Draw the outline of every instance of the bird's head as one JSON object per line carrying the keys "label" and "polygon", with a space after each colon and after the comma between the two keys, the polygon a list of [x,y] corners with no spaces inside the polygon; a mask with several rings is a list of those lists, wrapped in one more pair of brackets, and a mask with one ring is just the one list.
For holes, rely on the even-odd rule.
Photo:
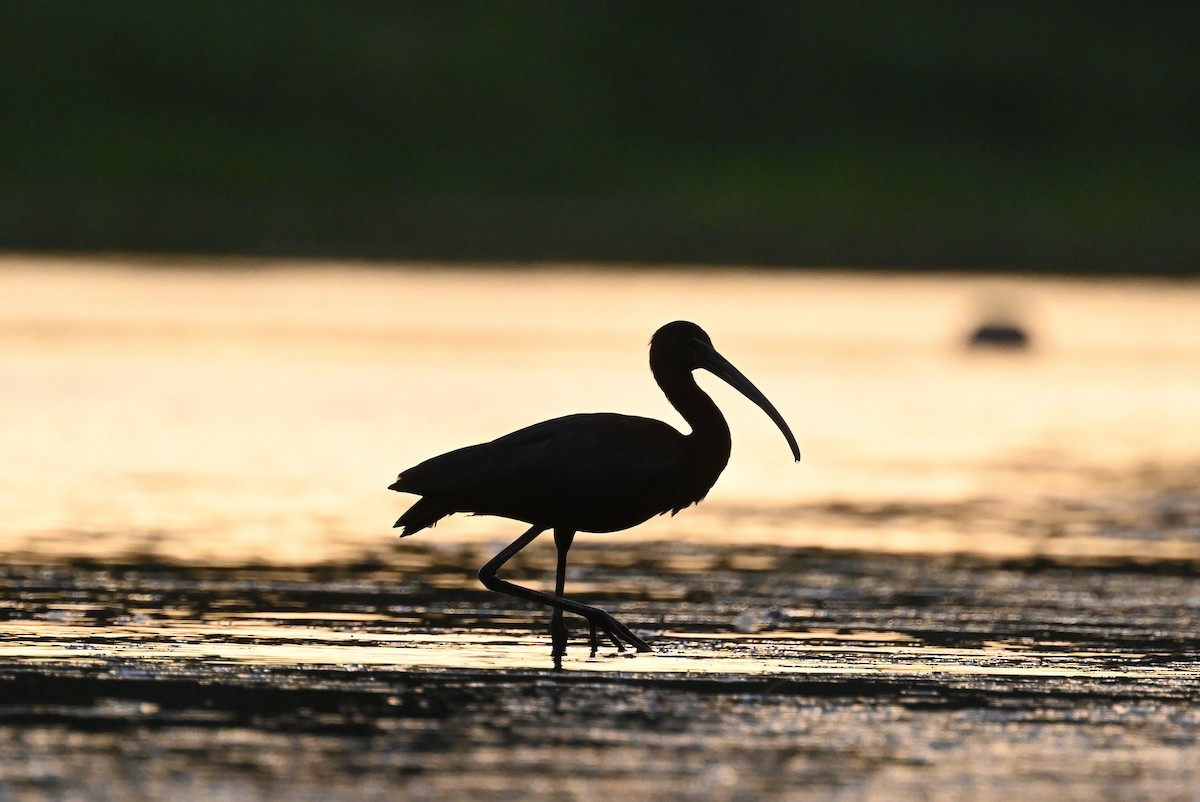
{"label": "bird's head", "polygon": [[651,361],[654,362],[657,356],[666,360],[676,366],[691,370],[707,367],[706,362],[708,356],[716,352],[709,335],[699,326],[689,321],[675,321],[664,325],[657,330],[651,340]]}
{"label": "bird's head", "polygon": [[652,371],[658,376],[671,372],[682,371],[689,373],[697,369],[707,370],[733,387],[762,409],[778,427],[786,439],[796,461],[800,461],[800,451],[792,433],[781,415],[766,397],[735,367],[716,350],[708,334],[696,324],[686,321],[674,321],[659,328],[652,337],[650,345],[650,360]]}

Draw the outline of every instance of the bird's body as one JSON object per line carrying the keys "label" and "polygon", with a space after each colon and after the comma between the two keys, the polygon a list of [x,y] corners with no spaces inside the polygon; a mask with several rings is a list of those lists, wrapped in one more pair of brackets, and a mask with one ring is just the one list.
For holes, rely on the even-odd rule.
{"label": "bird's body", "polygon": [[[691,371],[704,367],[729,382],[766,411],[784,433],[798,461],[799,449],[781,416],[753,385],[714,350],[706,333],[693,323],[677,322],[662,327],[652,338],[650,364],[657,383],[693,430],[686,435],[659,420],[608,413],[577,414],[538,423],[489,442],[452,451],[430,459],[402,472],[389,489],[422,496],[396,523],[406,537],[455,512],[496,516],[525,522],[533,527],[480,571],[480,579],[490,588],[540,602],[555,608],[552,629],[556,666],[565,650],[566,631],[561,619],[563,609],[586,617],[592,628],[592,647],[596,650],[596,628],[603,630],[620,649],[623,640],[644,651],[650,647],[604,611],[562,598],[566,555],[576,532],[611,532],[627,529],[663,513],[678,511],[703,499],[727,464],[731,449],[729,428],[715,404],[696,384]],[[555,596],[507,583],[495,576],[496,569],[546,529],[553,529],[560,556]]]}
{"label": "bird's body", "polygon": [[701,500],[715,482],[729,455],[717,465],[695,458],[696,444],[667,424],[653,419],[606,413],[572,415],[538,423],[484,444],[463,448],[433,458],[401,473],[394,488],[423,497],[397,521],[405,537],[455,512],[497,516],[553,528],[596,533],[624,530],[666,512],[676,512]]}

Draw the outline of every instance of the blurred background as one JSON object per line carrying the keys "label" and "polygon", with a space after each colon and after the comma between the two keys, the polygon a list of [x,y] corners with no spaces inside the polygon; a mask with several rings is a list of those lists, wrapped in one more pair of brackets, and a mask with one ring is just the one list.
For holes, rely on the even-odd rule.
{"label": "blurred background", "polygon": [[188,4],[111,0],[6,4],[0,17],[0,249],[137,251],[440,260],[664,262],[1193,275],[1200,259],[1200,8],[1193,3],[1015,2],[985,6],[952,2],[834,3],[744,2],[344,2],[244,0]]}
{"label": "blurred background", "polygon": [[[258,0],[43,0],[0,4],[0,800],[39,800],[712,799],[1013,800],[1194,799],[1199,780],[1200,481],[1200,4],[1180,2],[690,2]],[[564,414],[612,410],[684,424],[654,384],[645,355],[652,332],[671,319],[695,320],[786,417],[804,455],[798,466],[767,416],[716,379],[697,373],[731,424],[733,458],[703,504],[614,535],[577,538],[566,592],[607,609],[654,642],[655,654],[588,656],[579,623],[563,675],[551,675],[544,611],[483,589],[475,572],[525,527],[508,519],[456,516],[402,541],[391,525],[413,499],[385,490],[399,471],[437,454]],[[543,537],[504,569],[515,582],[552,589],[555,548]]]}

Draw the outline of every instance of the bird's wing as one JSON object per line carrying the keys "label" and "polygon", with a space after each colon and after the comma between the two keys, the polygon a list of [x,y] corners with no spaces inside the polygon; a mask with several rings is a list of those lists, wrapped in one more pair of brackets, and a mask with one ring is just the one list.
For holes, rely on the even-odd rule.
{"label": "bird's wing", "polygon": [[630,516],[644,518],[675,507],[677,477],[682,456],[682,435],[665,423],[651,419],[605,413],[573,415],[535,424],[487,443],[460,449],[431,459],[400,474],[401,489],[442,499],[458,511],[502,515],[528,521],[550,523],[569,514],[597,516],[617,505],[637,508]]}
{"label": "bird's wing", "polygon": [[683,436],[662,421],[623,415],[599,413],[574,415],[540,423],[498,439],[490,444],[504,464],[506,475],[541,479],[551,485],[605,482],[610,483],[663,481],[673,472],[678,461]]}

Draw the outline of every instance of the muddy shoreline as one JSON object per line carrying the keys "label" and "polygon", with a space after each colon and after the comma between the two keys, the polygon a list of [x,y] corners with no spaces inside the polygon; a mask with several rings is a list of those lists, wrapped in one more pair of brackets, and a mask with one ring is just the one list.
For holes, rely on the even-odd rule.
{"label": "muddy shoreline", "polygon": [[[197,567],[131,558],[121,562],[11,563],[0,569],[0,791],[14,799],[350,799],[503,798],[532,793],[546,799],[594,799],[618,794],[631,799],[997,799],[1023,795],[1064,799],[1193,799],[1200,776],[1200,652],[1195,564],[1181,561],[1065,565],[1046,560],[1006,560],[632,543],[620,547],[580,544],[572,577],[579,597],[609,609],[654,643],[653,655],[587,654],[584,628],[576,623],[564,672],[551,672],[545,614],[486,592],[472,579],[474,554],[484,546],[406,545],[403,568],[372,558],[339,565]],[[546,581],[549,555],[535,552],[510,575],[531,585]]]}

